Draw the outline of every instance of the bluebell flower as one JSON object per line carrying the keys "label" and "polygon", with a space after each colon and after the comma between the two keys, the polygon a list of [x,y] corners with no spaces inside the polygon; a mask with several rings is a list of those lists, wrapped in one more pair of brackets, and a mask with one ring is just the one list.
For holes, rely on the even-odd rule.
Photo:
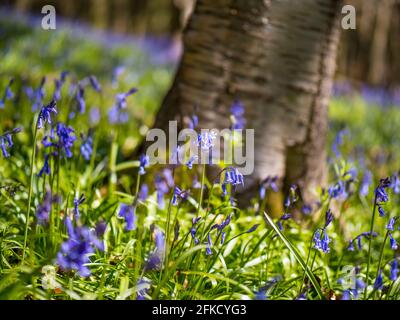
{"label": "bluebell flower", "polygon": [[198,135],[197,142],[197,146],[201,148],[201,150],[207,151],[214,147],[214,141],[217,137],[217,134],[213,131],[205,130],[201,130],[203,131],[199,134]]}
{"label": "bluebell flower", "polygon": [[128,113],[124,111],[126,108],[127,103],[126,100],[127,97],[137,92],[137,88],[133,88],[128,91],[129,92],[117,94],[116,97],[114,105],[110,108],[108,115],[109,115],[109,120],[111,124],[122,123],[126,123],[128,120]]}
{"label": "bluebell flower", "polygon": [[102,89],[101,90],[101,86],[97,79],[94,75],[91,75],[89,78],[89,80],[90,84],[95,91],[99,93],[100,93]]}
{"label": "bluebell flower", "polygon": [[379,205],[378,206],[378,210],[380,218],[381,217],[385,216],[385,212],[383,208]]}
{"label": "bluebell flower", "polygon": [[269,176],[263,180],[260,185],[259,192],[260,199],[264,199],[265,197],[266,191],[269,189],[273,190],[274,192],[278,192],[279,190],[277,183],[278,179],[278,176]]}
{"label": "bluebell flower", "polygon": [[394,193],[397,194],[399,194],[400,192],[400,180],[398,176],[398,174],[395,174],[391,176],[390,181],[390,188],[392,188]]}
{"label": "bluebell flower", "polygon": [[138,288],[142,288],[135,293],[137,293],[136,300],[146,300],[146,296],[148,292],[150,285],[150,281],[143,280],[142,278],[138,280],[137,285]]}
{"label": "bluebell flower", "polygon": [[372,182],[372,174],[370,171],[366,170],[362,178],[359,191],[360,195],[365,196],[367,196],[369,193],[369,189]]}
{"label": "bluebell flower", "polygon": [[303,204],[301,208],[301,212],[306,215],[310,215],[312,212],[312,206],[307,204]]}
{"label": "bluebell flower", "polygon": [[55,86],[55,90],[53,96],[53,100],[58,101],[61,99],[61,91],[62,87],[65,82],[68,71],[62,71],[60,75],[60,79],[56,79],[54,80]]}
{"label": "bluebell flower", "polygon": [[391,218],[390,218],[389,222],[386,227],[386,229],[390,231],[394,231],[394,225],[396,221],[397,220],[393,217]]}
{"label": "bluebell flower", "polygon": [[224,231],[222,231],[221,236],[221,242],[220,242],[222,246],[224,244],[226,236],[226,232]]}
{"label": "bluebell flower", "polygon": [[126,223],[125,231],[131,231],[136,229],[136,217],[135,210],[134,206],[121,203],[118,215],[118,217],[124,218]]}
{"label": "bluebell flower", "polygon": [[139,169],[139,173],[140,175],[144,175],[145,173],[145,168],[148,167],[150,162],[149,157],[148,155],[143,154],[140,156],[139,163],[140,161]]}
{"label": "bluebell flower", "polygon": [[186,200],[188,196],[188,195],[187,191],[182,190],[177,186],[175,186],[173,195],[171,203],[174,206],[178,205],[178,201],[179,199]]}
{"label": "bluebell flower", "polygon": [[144,201],[147,199],[149,191],[149,188],[147,184],[143,183],[140,188],[139,194],[138,196],[139,200]]}
{"label": "bluebell flower", "polygon": [[329,244],[331,241],[327,233],[327,232],[325,228],[323,231],[323,237],[321,241],[321,248],[322,252],[327,253],[331,252],[330,251]]}
{"label": "bluebell flower", "polygon": [[49,162],[50,158],[50,154],[46,154],[44,159],[44,163],[42,168],[41,169],[38,174],[39,177],[41,177],[44,175],[42,174],[49,175],[50,175],[51,171],[50,165]]}
{"label": "bluebell flower", "polygon": [[168,187],[172,188],[174,185],[175,184],[172,170],[168,168],[164,168],[166,169],[163,169],[162,174],[168,186]]}
{"label": "bluebell flower", "polygon": [[74,131],[71,127],[68,127],[61,123],[57,123],[56,131],[58,138],[58,149],[63,150],[67,158],[71,158],[73,155],[71,149],[76,139],[76,135],[73,135]]}
{"label": "bluebell flower", "polygon": [[[357,244],[358,249],[361,250],[362,248],[362,239],[364,238],[369,239],[369,238],[371,234],[370,232],[364,232],[362,233],[353,239],[349,241],[349,245],[347,249],[349,251],[354,251],[354,242],[358,243]],[[376,238],[377,234],[376,232],[372,232],[372,236]]]}
{"label": "bluebell flower", "polygon": [[99,108],[97,107],[91,107],[90,111],[89,112],[89,122],[91,126],[95,126],[98,125],[101,119],[101,112]]}
{"label": "bluebell flower", "polygon": [[198,218],[193,218],[192,221],[192,226],[190,230],[190,234],[192,238],[194,241],[194,242],[196,246],[199,242],[199,241],[196,237],[197,228],[196,227],[197,223],[201,220],[201,217],[196,217]]}
{"label": "bluebell flower", "polygon": [[192,155],[186,163],[186,167],[187,165],[188,169],[192,169],[193,165],[193,164],[197,159],[198,158],[195,154],[193,157]]}
{"label": "bluebell flower", "polygon": [[97,237],[101,237],[105,234],[107,227],[107,226],[106,222],[102,221],[100,221],[100,222],[96,224],[95,231]]}
{"label": "bluebell flower", "polygon": [[8,100],[12,99],[14,96],[13,91],[12,93],[11,87],[14,81],[14,80],[12,77],[9,81],[8,85],[6,86],[5,91],[3,96],[0,100],[0,109],[3,109],[5,104],[5,101]]}
{"label": "bluebell flower", "polygon": [[332,150],[336,157],[339,158],[341,157],[340,146],[342,146],[344,142],[344,137],[349,134],[349,131],[347,129],[343,129],[338,132],[333,142],[332,146]]}
{"label": "bluebell flower", "polygon": [[158,205],[160,209],[164,209],[165,205],[164,199],[164,195],[169,192],[169,188],[167,184],[164,179],[160,178],[162,177],[158,175],[156,175],[155,180],[155,186],[157,198]]}
{"label": "bluebell flower", "polygon": [[82,139],[82,143],[80,149],[82,157],[87,161],[90,161],[93,150],[93,141],[92,134],[90,131],[86,138],[84,135],[81,135]]}
{"label": "bluebell flower", "polygon": [[280,218],[278,221],[278,227],[282,232],[283,230],[283,228],[282,221],[290,220],[288,219],[292,218],[292,214],[288,213],[284,213]]}
{"label": "bluebell flower", "polygon": [[329,208],[326,212],[325,217],[325,228],[329,226],[329,225],[332,221],[333,219],[333,215],[330,209]]}
{"label": "bluebell flower", "polygon": [[398,245],[396,241],[393,237],[393,236],[389,231],[390,245],[390,246],[392,250],[396,250],[398,249]]}
{"label": "bluebell flower", "polygon": [[375,190],[376,204],[380,204],[385,203],[389,200],[388,195],[386,190],[390,185],[390,179],[388,178],[384,178],[386,179],[380,179],[380,182],[378,186]]}
{"label": "bluebell flower", "polygon": [[351,300],[351,294],[349,289],[346,289],[345,291],[344,289],[341,300]]}
{"label": "bluebell flower", "polygon": [[56,103],[55,99],[54,101],[53,99],[49,104],[42,107],[39,114],[38,118],[37,127],[39,129],[43,128],[46,123],[51,124],[52,124],[52,120],[51,115],[52,113],[57,114]]}
{"label": "bluebell flower", "polygon": [[391,262],[390,275],[390,280],[392,281],[396,281],[398,277],[398,271],[399,273],[398,266],[398,262],[396,258]]}
{"label": "bluebell flower", "polygon": [[230,109],[232,117],[230,118],[232,118],[231,123],[232,121],[232,129],[244,129],[246,124],[246,119],[245,121],[244,114],[245,110],[244,106],[239,100],[235,100],[232,105]]}
{"label": "bluebell flower", "polygon": [[381,290],[383,287],[383,277],[382,272],[383,271],[379,270],[378,275],[374,283],[374,290]]}
{"label": "bluebell flower", "polygon": [[246,233],[252,233],[253,232],[258,228],[259,224],[254,224],[251,228],[246,231]]}
{"label": "bluebell flower", "polygon": [[90,262],[89,255],[95,252],[95,247],[102,251],[104,250],[104,243],[97,238],[94,232],[85,227],[73,227],[71,220],[67,217],[65,222],[68,232],[69,239],[62,244],[57,255],[57,263],[64,271],[75,270],[78,272],[81,277],[88,277],[91,273],[86,264]]}
{"label": "bluebell flower", "polygon": [[82,195],[78,198],[74,198],[74,211],[75,219],[79,219],[80,215],[79,209],[79,205],[81,205],[86,199],[84,195],[85,194],[80,194]]}
{"label": "bluebell flower", "polygon": [[148,259],[145,266],[145,271],[150,270],[160,270],[165,256],[165,240],[164,233],[157,228],[155,228],[154,233],[153,231],[155,242],[155,249]]}
{"label": "bluebell flower", "polygon": [[313,240],[315,249],[320,250],[324,253],[329,253],[330,251],[329,244],[331,241],[326,231],[326,229],[322,229],[323,236],[321,240],[321,233],[319,229],[314,233],[314,235]]}
{"label": "bluebell flower", "polygon": [[13,143],[12,136],[22,131],[21,128],[18,127],[10,131],[8,131],[4,133],[0,136],[0,148],[4,157],[6,158],[10,156],[9,152],[8,148],[9,149],[14,145]]}
{"label": "bluebell flower", "polygon": [[190,117],[188,127],[193,130],[198,126],[199,122],[198,116],[194,114]]}
{"label": "bluebell flower", "polygon": [[84,96],[84,90],[83,86],[79,85],[78,84],[78,89],[77,89],[75,98],[77,103],[78,108],[78,112],[82,114],[84,114],[86,109],[86,104]]}
{"label": "bluebell flower", "polygon": [[207,243],[206,250],[206,255],[212,255],[212,250],[211,248],[213,244],[212,245],[211,235],[209,232],[207,237],[207,241],[206,245]]}
{"label": "bluebell flower", "polygon": [[236,188],[237,185],[244,185],[244,181],[243,176],[238,170],[238,169],[231,167],[227,167],[229,168],[225,168],[224,179],[223,183],[222,184],[222,189],[225,196],[227,193],[227,185],[230,185]]}
{"label": "bluebell flower", "polygon": [[295,300],[307,300],[306,294],[304,293],[302,293],[298,295]]}
{"label": "bluebell flower", "polygon": [[348,196],[347,190],[346,189],[346,185],[344,181],[340,180],[335,184],[330,186],[329,185],[328,192],[329,196],[334,199],[338,199],[343,200],[347,198]]}
{"label": "bluebell flower", "polygon": [[39,225],[47,225],[49,221],[49,217],[53,200],[52,197],[51,193],[47,191],[41,204],[39,204],[36,210],[36,216]]}

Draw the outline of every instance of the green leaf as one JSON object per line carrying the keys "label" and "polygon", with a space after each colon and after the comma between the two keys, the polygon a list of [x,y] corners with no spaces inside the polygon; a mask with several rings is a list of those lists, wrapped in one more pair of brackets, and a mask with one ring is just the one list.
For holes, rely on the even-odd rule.
{"label": "green leaf", "polygon": [[266,216],[267,221],[271,226],[277,235],[278,235],[289,250],[295,257],[295,258],[301,266],[303,269],[316,290],[319,297],[324,300],[325,298],[323,294],[320,286],[314,275],[308,268],[304,260],[300,255],[292,244],[274,223],[272,219],[270,218],[266,212],[264,212],[265,218]]}

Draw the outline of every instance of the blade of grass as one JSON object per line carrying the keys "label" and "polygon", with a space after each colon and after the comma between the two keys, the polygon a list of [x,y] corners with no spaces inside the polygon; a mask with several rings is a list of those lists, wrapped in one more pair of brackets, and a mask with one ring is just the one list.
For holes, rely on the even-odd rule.
{"label": "blade of grass", "polygon": [[267,221],[271,226],[275,232],[281,239],[285,245],[294,256],[305,272],[310,281],[313,285],[320,299],[324,300],[325,298],[323,294],[320,286],[314,275],[307,267],[303,259],[292,244],[286,237],[279,229],[265,211],[264,215],[267,220]]}

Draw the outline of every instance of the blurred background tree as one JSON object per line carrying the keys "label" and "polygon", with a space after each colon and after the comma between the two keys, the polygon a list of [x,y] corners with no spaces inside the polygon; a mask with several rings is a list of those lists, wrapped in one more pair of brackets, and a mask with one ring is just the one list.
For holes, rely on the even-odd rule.
{"label": "blurred background tree", "polygon": [[[400,81],[400,59],[398,58],[400,50],[400,0],[349,0],[345,3],[355,6],[357,13],[357,29],[342,32],[338,57],[338,64],[337,75],[341,78],[351,79],[356,85],[363,83],[384,87],[390,87],[397,86]],[[53,0],[0,0],[1,6],[14,8],[22,12],[40,13],[41,7],[46,4],[56,5],[58,15],[72,20],[83,21],[105,30],[109,30],[121,33],[132,34],[144,36],[149,35],[167,36],[179,41],[179,37],[193,9],[195,0],[89,0],[74,1]]]}

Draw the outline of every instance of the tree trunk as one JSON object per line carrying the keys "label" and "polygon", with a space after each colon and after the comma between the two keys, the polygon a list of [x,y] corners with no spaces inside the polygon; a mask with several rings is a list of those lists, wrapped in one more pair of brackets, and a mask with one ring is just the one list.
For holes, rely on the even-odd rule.
{"label": "tree trunk", "polygon": [[334,73],[336,52],[339,32],[340,0],[198,0],[194,12],[184,33],[184,53],[173,84],[165,98],[155,122],[155,128],[167,128],[168,120],[181,119],[187,115],[192,115],[197,104],[200,128],[227,128],[229,124],[229,106],[236,97],[245,105],[246,127],[255,129],[255,171],[246,181],[246,190],[254,189],[260,180],[268,176],[279,176],[283,184],[297,183],[303,190],[304,200],[310,199],[312,187],[323,184],[325,173],[325,147],[327,127],[327,106],[331,88],[331,80]]}

